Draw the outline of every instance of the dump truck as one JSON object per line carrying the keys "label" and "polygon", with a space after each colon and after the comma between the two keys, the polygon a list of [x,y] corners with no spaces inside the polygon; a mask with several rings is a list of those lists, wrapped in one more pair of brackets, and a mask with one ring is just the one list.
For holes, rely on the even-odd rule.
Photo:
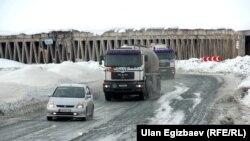
{"label": "dump truck", "polygon": [[174,79],[175,77],[176,70],[175,69],[175,51],[171,48],[170,48],[163,44],[159,44],[157,45],[153,45],[152,47],[154,51],[157,55],[159,59],[159,68],[162,80],[163,79],[170,78]]}
{"label": "dump truck", "polygon": [[104,63],[105,78],[103,85],[103,89],[105,96],[106,101],[110,101],[113,98],[123,98],[124,95],[133,95],[137,96],[140,100],[144,100],[148,98],[154,94],[160,94],[161,86],[161,80],[159,70],[159,60],[157,56],[151,48],[136,46],[123,46],[119,48],[107,50],[106,55],[100,58],[100,64]]}

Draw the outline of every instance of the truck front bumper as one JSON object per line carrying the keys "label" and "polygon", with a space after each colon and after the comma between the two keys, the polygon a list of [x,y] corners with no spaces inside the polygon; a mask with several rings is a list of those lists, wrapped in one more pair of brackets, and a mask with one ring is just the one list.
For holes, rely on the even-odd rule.
{"label": "truck front bumper", "polygon": [[140,93],[144,92],[145,87],[145,83],[142,81],[135,81],[129,82],[131,81],[104,81],[103,85],[103,89],[104,93],[118,93],[129,94]]}
{"label": "truck front bumper", "polygon": [[161,68],[162,67],[159,68],[161,75],[166,75],[167,76],[171,75],[175,75],[175,68],[173,67],[163,67]]}

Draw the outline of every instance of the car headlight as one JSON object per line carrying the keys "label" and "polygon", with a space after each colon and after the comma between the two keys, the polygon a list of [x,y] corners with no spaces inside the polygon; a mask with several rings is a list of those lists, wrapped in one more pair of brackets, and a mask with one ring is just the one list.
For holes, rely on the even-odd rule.
{"label": "car headlight", "polygon": [[80,103],[75,107],[80,108],[84,108],[84,104],[82,103]]}
{"label": "car headlight", "polygon": [[54,107],[54,103],[51,101],[49,101],[47,105],[48,108],[53,108]]}

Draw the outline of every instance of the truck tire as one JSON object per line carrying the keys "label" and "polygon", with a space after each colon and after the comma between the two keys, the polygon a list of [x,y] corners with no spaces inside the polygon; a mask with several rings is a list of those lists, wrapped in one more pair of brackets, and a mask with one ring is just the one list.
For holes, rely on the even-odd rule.
{"label": "truck tire", "polygon": [[53,119],[53,117],[47,116],[47,120],[50,121],[54,120]]}
{"label": "truck tire", "polygon": [[153,79],[151,75],[150,77],[147,78],[146,83],[146,90],[145,94],[146,98],[148,98],[152,96],[153,92],[153,81],[152,83]]}
{"label": "truck tire", "polygon": [[146,94],[144,93],[140,93],[139,96],[139,100],[145,100],[146,98]]}
{"label": "truck tire", "polygon": [[157,94],[160,94],[161,92],[161,77],[159,75],[157,78]]}
{"label": "truck tire", "polygon": [[175,77],[174,73],[171,77],[171,79],[174,79]]}
{"label": "truck tire", "polygon": [[106,101],[111,101],[111,94],[109,93],[105,93],[105,97]]}
{"label": "truck tire", "polygon": [[172,74],[172,79],[174,79],[175,78],[176,70],[174,70],[174,74]]}
{"label": "truck tire", "polygon": [[112,95],[113,98],[121,100],[122,98],[123,100],[123,94],[115,93],[117,94]]}

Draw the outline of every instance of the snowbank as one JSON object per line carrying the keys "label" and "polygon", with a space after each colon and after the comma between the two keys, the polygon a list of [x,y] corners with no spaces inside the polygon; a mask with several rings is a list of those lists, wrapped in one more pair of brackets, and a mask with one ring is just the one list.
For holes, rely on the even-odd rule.
{"label": "snowbank", "polygon": [[250,88],[250,74],[248,74],[249,76],[242,81],[241,84],[239,84],[238,88]]}
{"label": "snowbank", "polygon": [[25,64],[18,62],[10,60],[0,58],[0,69],[11,68],[18,68],[26,66]]}
{"label": "snowbank", "polygon": [[250,88],[247,92],[249,93],[243,98],[245,99],[242,99],[243,104],[248,105],[246,106],[250,107]]}
{"label": "snowbank", "polygon": [[86,83],[98,81],[103,79],[103,72],[99,68],[98,62],[88,61],[90,62],[79,62],[75,63],[68,61],[64,62],[60,64],[32,64],[30,65],[21,63],[14,61],[4,59],[0,59],[0,112],[5,114],[9,111],[17,110],[21,107],[29,105],[43,102],[47,100],[47,95],[52,93],[54,89],[58,84],[65,83]]}
{"label": "snowbank", "polygon": [[60,82],[61,82],[62,79],[65,79],[65,77],[60,75],[56,73],[47,71],[45,68],[30,66],[28,66],[21,69],[16,70],[1,76],[0,77],[0,83],[3,82],[15,83],[19,84],[23,84],[29,86],[42,86],[46,87],[50,86],[54,86]]}
{"label": "snowbank", "polygon": [[233,59],[228,59],[221,62],[216,62],[212,61],[204,62],[199,59],[195,58],[192,58],[188,60],[177,60],[176,62],[176,66],[177,70],[179,70],[191,72],[198,72],[205,73],[209,72],[220,73],[226,73],[245,74],[249,74],[250,72],[250,56],[246,56],[242,57],[239,56]]}
{"label": "snowbank", "polygon": [[221,73],[225,74],[226,73],[235,74],[239,75],[238,74],[244,75],[246,78],[237,86],[236,84],[235,88],[239,90],[240,92],[244,89],[245,92],[246,90],[246,93],[242,100],[241,100],[243,104],[249,107],[250,107],[250,60],[250,56],[246,56],[242,57],[239,56],[233,59],[228,59],[221,62],[214,62],[212,61],[208,62],[204,62],[199,59],[195,58],[194,58],[187,60],[177,60],[176,62],[176,66],[177,70],[186,72],[190,72],[209,73]]}
{"label": "snowbank", "polygon": [[238,89],[243,89],[241,90],[245,93],[243,99],[241,100],[243,104],[247,106],[248,107],[250,107],[250,74],[248,74],[249,76],[240,83],[242,84],[239,84]]}
{"label": "snowbank", "polygon": [[67,61],[68,62],[64,62],[58,66],[53,67],[47,70],[50,72],[53,72],[58,74],[62,76],[67,78],[76,83],[87,82],[91,81],[100,80],[103,76],[104,75],[97,70],[98,66],[96,66],[96,62],[92,62],[88,63],[84,62],[75,63]]}

